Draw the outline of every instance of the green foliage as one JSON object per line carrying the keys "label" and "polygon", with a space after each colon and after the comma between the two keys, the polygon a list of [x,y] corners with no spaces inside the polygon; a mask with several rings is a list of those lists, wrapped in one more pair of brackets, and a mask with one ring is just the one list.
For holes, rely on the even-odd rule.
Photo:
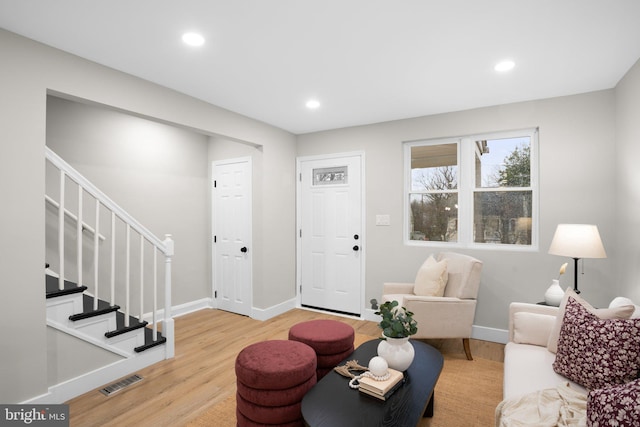
{"label": "green foliage", "polygon": [[522,145],[524,146],[517,147],[505,158],[503,167],[499,172],[499,182],[502,187],[528,187],[530,184],[530,145]]}
{"label": "green foliage", "polygon": [[382,330],[384,335],[389,338],[401,338],[408,337],[415,334],[417,331],[417,323],[412,317],[414,313],[408,311],[403,307],[399,307],[399,302],[394,300],[395,301],[388,301],[382,304],[379,311],[375,312],[376,315],[382,315],[382,320],[378,325]]}

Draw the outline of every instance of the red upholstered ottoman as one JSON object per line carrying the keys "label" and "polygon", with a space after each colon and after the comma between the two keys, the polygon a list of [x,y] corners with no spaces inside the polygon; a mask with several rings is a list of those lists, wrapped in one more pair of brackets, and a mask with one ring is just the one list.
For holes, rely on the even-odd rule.
{"label": "red upholstered ottoman", "polygon": [[245,348],[237,355],[235,366],[237,382],[237,420],[238,426],[274,425],[303,426],[300,408],[302,398],[316,382],[316,373],[317,359],[314,350],[304,343],[285,340],[273,340],[256,343]]}
{"label": "red upholstered ottoman", "polygon": [[354,350],[354,329],[349,325],[339,321],[324,319],[320,319],[295,324],[289,331],[289,339],[307,344],[315,350],[317,357],[317,379],[319,380],[336,366]]}

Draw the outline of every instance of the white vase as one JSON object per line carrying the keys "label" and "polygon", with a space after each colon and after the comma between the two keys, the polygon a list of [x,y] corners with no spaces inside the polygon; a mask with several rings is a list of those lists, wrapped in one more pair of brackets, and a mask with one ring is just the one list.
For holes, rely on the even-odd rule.
{"label": "white vase", "polygon": [[544,295],[545,301],[547,305],[554,306],[559,306],[565,292],[562,289],[559,284],[559,280],[553,278],[551,286],[547,290]]}
{"label": "white vase", "polygon": [[413,361],[415,353],[413,346],[409,341],[409,337],[403,338],[386,338],[380,341],[377,350],[378,355],[386,360],[390,368],[400,371],[406,371]]}

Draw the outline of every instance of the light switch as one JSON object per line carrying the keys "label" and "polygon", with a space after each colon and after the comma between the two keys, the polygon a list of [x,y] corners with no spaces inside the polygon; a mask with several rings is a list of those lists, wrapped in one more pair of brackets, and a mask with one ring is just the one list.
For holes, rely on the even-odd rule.
{"label": "light switch", "polygon": [[389,226],[390,224],[390,215],[386,214],[384,215],[376,215],[376,226]]}

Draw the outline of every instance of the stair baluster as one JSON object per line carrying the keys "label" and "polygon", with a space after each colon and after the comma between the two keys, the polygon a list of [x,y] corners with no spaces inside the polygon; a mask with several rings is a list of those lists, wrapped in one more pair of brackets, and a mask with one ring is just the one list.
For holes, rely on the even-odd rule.
{"label": "stair baluster", "polygon": [[129,224],[127,224],[126,229],[126,242],[125,281],[125,305],[124,309],[125,319],[125,327],[128,327],[130,322],[129,318],[130,312],[130,259],[131,253],[130,246],[130,240],[131,228]]}
{"label": "stair baluster", "polygon": [[116,217],[115,212],[111,211],[111,247],[110,270],[110,284],[111,292],[110,301],[115,302],[115,255],[116,233]]}
{"label": "stair baluster", "polygon": [[[174,324],[171,307],[171,275],[174,244],[169,233],[162,240],[155,236],[46,146],[45,159],[59,171],[59,202],[45,194],[46,203],[56,209],[53,213],[58,225],[58,275],[47,266],[46,288],[47,292],[47,325],[58,328],[76,328],[65,332],[77,337],[108,349],[127,358],[143,352],[155,360],[159,356],[165,359],[175,357]],[[131,275],[138,266],[132,258],[131,232],[138,233],[140,246],[139,311],[132,318],[131,311],[131,287]],[[84,285],[83,275],[84,233],[93,233],[93,286],[90,293]],[[75,221],[73,229],[76,235],[76,255],[73,260],[65,260],[65,220]],[[164,280],[164,316],[158,316],[158,255],[165,257]],[[85,222],[84,204],[89,196],[95,201],[95,228]],[[77,215],[64,205],[75,205],[75,200],[66,203],[66,193],[71,189],[70,184],[77,185]],[[77,282],[65,275],[65,262],[77,263]],[[125,247],[124,266],[116,257],[116,238]],[[110,251],[100,256],[100,241],[104,241],[110,231]],[[110,226],[101,226],[100,216],[105,208],[111,217]],[[152,269],[152,295],[144,291],[145,279],[150,282],[148,269]],[[100,261],[110,262],[109,271],[100,271]],[[145,263],[145,248],[147,244],[151,245],[152,255],[147,253],[146,257],[154,259]],[[164,343],[162,353],[145,351]],[[121,237],[115,237],[118,233],[117,221],[122,221],[126,230],[120,229]],[[100,291],[100,282],[106,283],[110,281],[110,289]],[[148,317],[152,325],[145,321],[145,305],[148,309],[152,306]],[[125,270],[125,274],[116,274],[116,268]],[[105,332],[99,332],[103,324],[108,325]],[[122,296],[120,286],[125,288]],[[109,293],[109,301],[104,301]],[[97,331],[99,337],[92,336]],[[100,235],[101,228],[105,236]],[[145,304],[145,295],[149,301]]]}
{"label": "stair baluster", "polygon": [[140,286],[139,284],[140,292],[140,306],[138,319],[141,323],[143,321],[144,309],[144,246],[145,240],[143,235],[140,235]]}
{"label": "stair baluster", "polygon": [[[95,199],[95,221],[94,244],[94,257],[93,261],[94,265],[94,292],[93,309],[98,310],[99,287],[99,247],[100,207],[100,203],[99,199]],[[113,305],[113,300],[109,303]]]}
{"label": "stair baluster", "polygon": [[59,290],[64,290],[65,265],[64,248],[65,250],[64,239],[64,234],[65,226],[64,228],[65,210],[65,181],[66,175],[64,171],[60,170],[59,196],[58,215],[58,241],[59,263],[59,271],[58,284]]}
{"label": "stair baluster", "polygon": [[78,208],[76,224],[76,233],[77,261],[77,275],[78,279],[77,283],[78,287],[83,285],[83,191],[82,186],[78,185]]}

